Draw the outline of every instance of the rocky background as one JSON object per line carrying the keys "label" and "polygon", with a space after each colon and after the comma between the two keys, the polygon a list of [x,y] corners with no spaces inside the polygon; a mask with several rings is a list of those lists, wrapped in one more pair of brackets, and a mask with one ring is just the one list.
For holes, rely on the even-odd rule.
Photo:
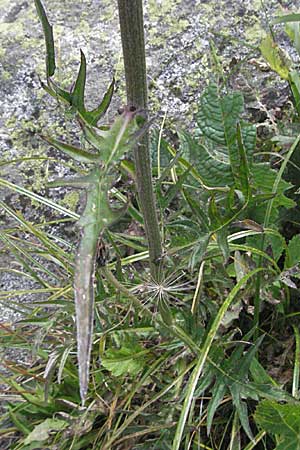
{"label": "rocky background", "polygon": [[[226,76],[230,73],[230,84],[244,92],[248,110],[255,120],[272,127],[272,110],[275,118],[289,102],[289,95],[286,83],[280,81],[259,57],[256,47],[264,33],[268,32],[270,20],[284,7],[294,13],[300,6],[300,0],[269,0],[264,3],[260,0],[147,0],[145,4],[145,23],[149,85],[150,111],[158,115],[157,126],[161,125],[161,118],[166,114],[166,124],[174,131],[179,127],[193,127],[193,114],[202,91],[208,80],[218,78],[218,65],[210,56],[210,40],[215,43],[217,59]],[[33,0],[0,0],[0,64],[0,138],[1,144],[0,177],[13,183],[50,197],[55,195],[45,187],[48,177],[63,176],[69,170],[58,161],[62,156],[43,142],[37,135],[41,132],[76,143],[76,125],[68,119],[68,113],[42,90],[39,79],[45,78],[45,47],[42,29],[37,17]],[[103,94],[114,73],[117,80],[117,90],[107,120],[125,102],[123,70],[116,0],[44,0],[48,17],[54,28],[57,65],[56,80],[66,87],[70,87],[74,81],[79,66],[80,49],[84,50],[88,64],[88,84],[86,102],[89,107],[94,107]],[[10,189],[0,187],[0,197],[25,215],[27,219],[35,223],[57,218],[57,214],[16,194]],[[20,288],[20,278],[2,269],[0,273],[0,290],[7,291]],[[7,304],[10,299],[0,301],[0,321],[9,324],[21,316]],[[70,209],[76,209],[79,200],[76,193],[63,192],[55,199]],[[0,267],[16,266],[0,246]],[[292,57],[296,58],[287,38],[278,30],[280,43]],[[37,156],[57,158],[57,162],[49,164],[48,159],[17,162],[21,158],[29,158]],[[0,226],[7,225],[7,218],[0,208]],[[27,300],[25,295],[16,299],[21,303]],[[24,287],[33,287],[25,282]]]}

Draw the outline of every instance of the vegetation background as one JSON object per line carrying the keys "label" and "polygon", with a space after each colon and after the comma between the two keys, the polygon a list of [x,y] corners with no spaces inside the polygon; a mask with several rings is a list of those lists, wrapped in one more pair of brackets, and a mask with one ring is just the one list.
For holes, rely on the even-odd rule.
{"label": "vegetation background", "polygon": [[[285,108],[291,98],[288,86],[259,59],[255,48],[279,7],[296,7],[295,2],[269,2],[265,5],[259,1],[244,2],[241,6],[237,2],[221,1],[216,4],[196,1],[148,1],[145,8],[146,14],[147,58],[150,93],[150,109],[157,114],[158,125],[164,117],[164,125],[170,138],[183,127],[191,131],[195,126],[194,114],[198,107],[199,100],[208,81],[229,75],[228,87],[240,90],[245,98],[247,113],[257,125],[259,141],[267,143],[263,150],[270,151],[269,139],[279,131],[277,119],[281,120],[289,114]],[[46,130],[57,137],[66,136],[73,141],[78,130],[68,118],[68,114],[41,90],[38,75],[44,77],[44,42],[33,4],[26,2],[15,4],[1,0],[4,13],[1,25],[4,38],[1,57],[3,64],[1,89],[3,98],[1,119],[2,123],[3,161],[20,160],[19,164],[2,164],[2,178],[18,186],[29,186],[34,192],[48,196],[47,184],[49,171],[53,169],[48,160],[48,156],[57,158],[57,153],[48,153],[48,147],[36,135]],[[95,100],[102,96],[114,72],[117,79],[117,92],[113,100],[109,120],[114,116],[114,112],[125,100],[117,12],[116,6],[111,2],[54,2],[46,3],[50,21],[54,23],[59,65],[58,78],[65,86],[69,86],[78,67],[79,49],[83,49],[88,57],[88,79],[87,104],[91,107],[95,106]],[[1,256],[1,266],[7,270],[0,271],[1,283],[10,296],[3,295],[1,302],[3,327],[9,327],[13,321],[24,316],[25,307],[18,307],[28,300],[31,308],[32,298],[28,298],[28,294],[35,286],[35,280],[28,278],[22,285],[23,291],[16,297],[12,295],[20,286],[20,279],[17,273],[18,266],[4,250]],[[56,220],[56,213],[27,197],[23,197],[3,183],[1,200],[13,207],[30,223]],[[55,201],[70,210],[75,210],[80,202],[80,196],[74,191],[62,190],[55,195]],[[234,431],[239,419],[246,434],[250,435],[243,410],[238,412],[233,418],[230,446],[238,449]],[[12,351],[6,341],[5,356],[29,365],[33,354],[22,351],[18,354],[17,347]],[[63,240],[67,236],[71,243],[77,241],[72,226],[66,228],[57,223],[52,231]],[[279,33],[280,44],[297,60],[297,56],[287,37]],[[58,164],[53,168],[59,176],[66,176],[69,171],[68,164]],[[14,219],[3,213],[2,219],[5,227],[14,227]],[[46,334],[54,323],[50,322],[39,331]],[[48,298],[46,293],[41,291],[38,295],[40,303]],[[13,411],[11,416],[22,429],[22,422]],[[117,377],[117,372],[108,363],[107,367]],[[47,159],[36,160],[36,154],[43,158],[47,153]],[[167,436],[159,445],[163,446],[168,440]],[[32,445],[15,448],[38,448]],[[232,352],[232,358],[238,358],[238,353]],[[187,434],[185,448],[190,444]],[[132,436],[139,431],[132,429]],[[74,448],[78,448],[73,438]],[[115,440],[120,436],[117,431]]]}

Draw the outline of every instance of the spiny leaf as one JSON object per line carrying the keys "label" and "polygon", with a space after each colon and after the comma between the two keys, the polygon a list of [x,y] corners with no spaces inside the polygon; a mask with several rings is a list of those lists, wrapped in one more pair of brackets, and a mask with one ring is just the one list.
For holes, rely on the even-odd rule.
{"label": "spiny leaf", "polygon": [[87,188],[87,199],[85,209],[78,223],[82,230],[81,238],[76,260],[74,283],[77,331],[78,361],[79,365],[80,392],[83,403],[86,397],[88,386],[90,357],[92,345],[94,310],[94,277],[95,263],[98,240],[101,233],[104,229],[112,224],[120,215],[125,210],[117,211],[113,211],[110,206],[107,194],[109,187],[109,179],[102,179],[102,174],[100,168],[95,168],[90,176],[90,182]]}
{"label": "spiny leaf", "polygon": [[98,161],[100,161],[100,159],[99,155],[93,154],[79,148],[54,139],[48,136],[41,136],[44,140],[57,149],[65,153],[70,156],[75,160],[84,163],[94,163]]}
{"label": "spiny leaf", "polygon": [[106,168],[112,164],[120,159],[129,149],[132,145],[134,138],[134,132],[138,130],[138,127],[135,119],[136,111],[131,111],[126,108],[122,115],[116,118],[116,119],[109,131],[103,133],[105,139],[102,146],[101,151],[101,158],[104,163]]}
{"label": "spiny leaf", "polygon": [[47,77],[50,77],[54,75],[56,67],[55,64],[55,52],[54,48],[53,29],[49,22],[43,5],[41,0],[34,0],[38,16],[40,20],[42,25],[45,38],[46,46],[46,69]]}

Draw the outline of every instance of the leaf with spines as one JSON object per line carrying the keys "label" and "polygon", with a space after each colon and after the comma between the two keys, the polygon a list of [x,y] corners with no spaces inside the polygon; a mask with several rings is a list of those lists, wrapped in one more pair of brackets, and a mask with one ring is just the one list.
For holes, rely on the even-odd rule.
{"label": "leaf with spines", "polygon": [[86,76],[86,59],[82,49],[80,52],[81,56],[80,67],[73,90],[69,92],[63,89],[54,82],[51,77],[53,77],[56,69],[54,41],[53,34],[53,28],[50,24],[41,0],[34,0],[38,16],[42,25],[46,44],[46,71],[47,85],[41,82],[42,87],[52,96],[65,102],[68,104],[77,112],[84,122],[90,125],[95,126],[99,120],[103,117],[109,106],[113,95],[115,82],[114,77],[99,105],[91,111],[86,110],[84,103]]}
{"label": "leaf with spines", "polygon": [[61,141],[59,141],[48,136],[43,136],[43,135],[40,137],[52,146],[59,150],[63,152],[74,159],[75,160],[82,163],[93,163],[100,162],[100,158],[99,155],[90,153],[77,147],[65,143]]}
{"label": "leaf with spines", "polygon": [[97,140],[97,148],[99,155],[93,154],[47,137],[49,143],[78,161],[83,162],[94,163],[87,175],[64,180],[57,180],[49,184],[53,187],[64,185],[85,189],[86,193],[86,203],[85,208],[78,222],[81,232],[81,237],[75,261],[74,288],[75,298],[77,335],[78,357],[80,388],[80,393],[83,404],[86,398],[88,388],[90,360],[92,345],[94,310],[94,277],[97,248],[100,235],[120,217],[126,207],[116,210],[112,209],[109,201],[108,194],[111,183],[110,169],[131,147],[136,140],[136,131],[138,127],[136,121],[136,112],[126,108],[122,115],[118,116],[110,128],[101,132],[101,139]]}

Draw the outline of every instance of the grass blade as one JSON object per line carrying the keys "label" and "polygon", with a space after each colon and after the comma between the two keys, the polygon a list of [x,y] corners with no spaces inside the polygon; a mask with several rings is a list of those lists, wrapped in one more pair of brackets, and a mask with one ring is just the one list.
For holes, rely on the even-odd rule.
{"label": "grass blade", "polygon": [[203,346],[202,351],[188,383],[187,390],[184,402],[173,442],[172,450],[179,450],[186,422],[197,384],[210,350],[212,344],[218,329],[227,310],[233,301],[243,285],[245,283],[252,277],[258,273],[267,269],[261,268],[257,268],[245,275],[236,285],[232,290],[222,305],[208,333]]}

